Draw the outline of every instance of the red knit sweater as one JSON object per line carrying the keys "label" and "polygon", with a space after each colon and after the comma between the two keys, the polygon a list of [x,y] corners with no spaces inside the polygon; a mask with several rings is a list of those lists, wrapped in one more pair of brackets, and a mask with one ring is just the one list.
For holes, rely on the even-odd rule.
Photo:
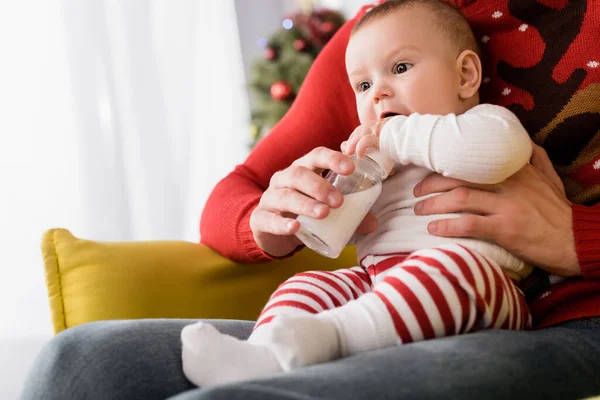
{"label": "red knit sweater", "polygon": [[[600,0],[454,0],[453,4],[459,8],[471,23],[483,50],[484,76],[481,92],[482,101],[505,106],[517,114],[535,142],[545,148],[564,182],[569,197],[573,202],[573,225],[577,252],[583,275],[553,286],[532,301],[530,307],[538,326],[547,326],[571,319],[600,315],[600,4]],[[317,58],[290,110],[265,139],[261,141],[245,161],[215,187],[205,206],[201,221],[201,241],[229,258],[244,263],[266,262],[274,259],[258,247],[249,226],[249,219],[273,173],[287,167],[295,160],[318,146],[337,149],[359,123],[353,93],[345,73],[344,54],[352,26],[370,7],[363,7],[356,17],[342,27]]]}

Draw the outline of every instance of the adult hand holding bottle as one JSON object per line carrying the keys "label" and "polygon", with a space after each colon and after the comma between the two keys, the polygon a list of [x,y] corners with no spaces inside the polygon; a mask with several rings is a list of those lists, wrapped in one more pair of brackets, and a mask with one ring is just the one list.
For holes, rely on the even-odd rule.
{"label": "adult hand holding bottle", "polygon": [[[349,157],[340,152],[324,147],[317,147],[295,161],[286,169],[276,172],[272,177],[268,187],[261,197],[258,205],[252,213],[250,219],[250,226],[256,242],[261,249],[273,256],[280,257],[290,253],[302,243],[294,234],[299,230],[300,224],[295,218],[299,215],[320,219],[324,218],[330,213],[330,207],[337,208],[342,205],[343,195],[322,177],[322,172],[327,169],[345,176],[354,172],[354,164]],[[357,233],[366,233],[374,231],[377,226],[377,219],[369,212],[357,229]]]}

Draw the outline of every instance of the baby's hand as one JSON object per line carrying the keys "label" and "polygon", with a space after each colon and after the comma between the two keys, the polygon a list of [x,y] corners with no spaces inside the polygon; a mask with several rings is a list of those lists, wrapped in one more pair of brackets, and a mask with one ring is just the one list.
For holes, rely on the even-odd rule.
{"label": "baby's hand", "polygon": [[385,123],[392,117],[388,117],[378,121],[378,122],[373,125],[361,125],[356,128],[350,136],[349,139],[341,144],[341,149],[344,154],[351,155],[356,151],[357,158],[361,159],[364,155],[367,149],[371,147],[379,148],[379,139],[380,133]]}

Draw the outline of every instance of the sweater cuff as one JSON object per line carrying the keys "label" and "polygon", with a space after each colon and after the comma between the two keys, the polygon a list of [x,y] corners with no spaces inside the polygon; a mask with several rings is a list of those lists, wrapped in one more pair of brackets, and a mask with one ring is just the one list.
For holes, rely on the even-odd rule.
{"label": "sweater cuff", "polygon": [[576,251],[583,277],[587,279],[595,279],[600,278],[600,205],[589,207],[575,204],[572,206],[573,216],[573,227]]}

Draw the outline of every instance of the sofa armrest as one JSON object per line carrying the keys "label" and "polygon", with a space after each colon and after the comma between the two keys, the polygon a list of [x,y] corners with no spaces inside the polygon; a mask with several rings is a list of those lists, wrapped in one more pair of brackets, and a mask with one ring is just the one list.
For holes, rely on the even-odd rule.
{"label": "sofa armrest", "polygon": [[66,229],[51,229],[43,235],[42,250],[53,325],[55,333],[74,326],[93,321],[112,319],[163,318],[190,318],[255,319],[275,288],[287,278],[298,272],[317,269],[330,270],[349,267],[356,264],[356,255],[354,247],[347,247],[338,259],[332,260],[305,249],[286,259],[264,264],[238,264],[228,260],[206,246],[189,242],[175,241],[103,242],[76,238]]}

